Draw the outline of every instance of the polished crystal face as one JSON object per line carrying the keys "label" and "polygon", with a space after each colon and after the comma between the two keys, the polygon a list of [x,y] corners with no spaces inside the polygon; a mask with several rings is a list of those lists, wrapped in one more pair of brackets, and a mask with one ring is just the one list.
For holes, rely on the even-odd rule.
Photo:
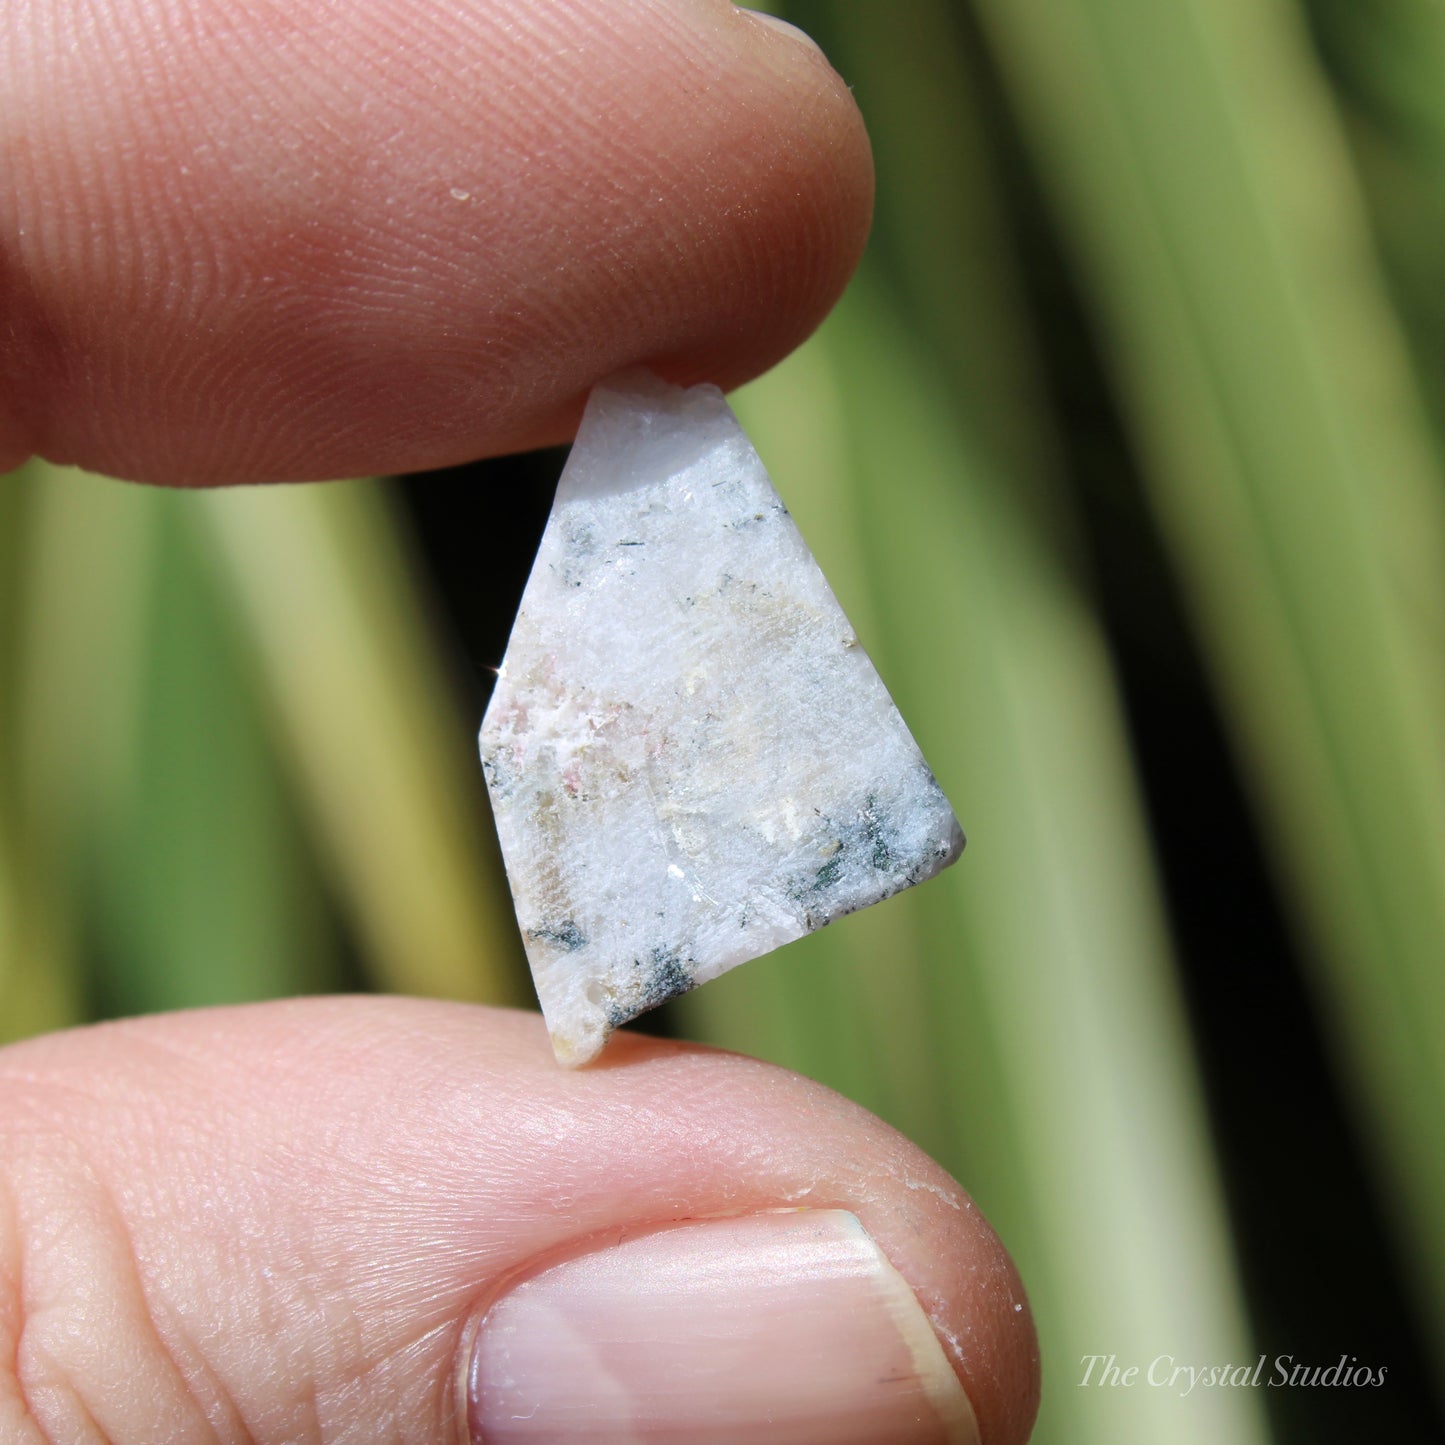
{"label": "polished crystal face", "polygon": [[481,733],[482,759],[521,930],[556,1054],[566,1065],[590,1061],[615,1027],[691,987],[931,876],[957,857],[964,843],[954,814],[725,399],[715,387],[673,388],[640,371],[599,386],[592,394],[535,562]]}

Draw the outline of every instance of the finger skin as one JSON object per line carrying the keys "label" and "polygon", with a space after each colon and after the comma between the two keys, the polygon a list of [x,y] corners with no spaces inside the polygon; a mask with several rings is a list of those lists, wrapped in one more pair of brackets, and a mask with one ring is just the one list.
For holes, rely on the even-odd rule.
{"label": "finger skin", "polygon": [[[953,1181],[890,1128],[820,1086],[748,1058],[621,1035],[598,1068],[558,1070],[535,1015],[404,1000],[333,999],[166,1016],[48,1037],[0,1053],[0,1439],[193,1439],[453,1439],[460,1351],[469,1314],[527,1266],[586,1241],[660,1223],[796,1205],[853,1210],[915,1290],[960,1374],[989,1445],[1026,1440],[1038,1396],[1033,1328],[1016,1275],[996,1237]],[[21,1434],[25,1409],[46,1434]]]}
{"label": "finger skin", "polygon": [[416,470],[564,439],[573,431],[587,387],[607,373],[640,361],[678,382],[741,383],[802,341],[834,302],[859,258],[871,213],[872,165],[861,121],[846,87],[812,46],[719,0],[237,0],[8,0],[0,9],[0,471],[29,452],[127,477],[185,485]]}

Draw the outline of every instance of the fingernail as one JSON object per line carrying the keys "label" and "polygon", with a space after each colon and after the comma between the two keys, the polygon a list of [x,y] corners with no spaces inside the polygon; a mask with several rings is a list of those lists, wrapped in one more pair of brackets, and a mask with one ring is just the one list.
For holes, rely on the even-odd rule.
{"label": "fingernail", "polygon": [[809,34],[799,27],[774,15],[742,6],[737,7],[754,20],[765,24],[801,42],[821,54],[821,48]]}
{"label": "fingernail", "polygon": [[832,1210],[782,1212],[674,1226],[567,1260],[524,1280],[488,1308],[477,1331],[467,1368],[468,1424],[472,1441],[713,1442],[745,1440],[770,1445],[957,1442],[977,1445],[979,1437],[972,1409],[915,1295],[853,1215]]}

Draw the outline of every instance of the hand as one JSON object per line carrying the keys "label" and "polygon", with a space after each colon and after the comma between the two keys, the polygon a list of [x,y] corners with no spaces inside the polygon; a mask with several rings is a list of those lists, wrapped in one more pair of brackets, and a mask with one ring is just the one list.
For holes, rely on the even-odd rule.
{"label": "hand", "polygon": [[[535,1015],[393,999],[333,999],[171,1015],[53,1036],[0,1051],[0,1441],[180,1443],[203,1439],[452,1441],[470,1411],[475,1439],[627,1439],[630,1421],[652,1424],[651,1441],[942,1441],[939,1412],[967,1421],[955,1369],[989,1445],[1025,1439],[1037,1388],[1031,1326],[1018,1282],[997,1240],[957,1185],[901,1137],[858,1108],[804,1079],[742,1057],[619,1034],[596,1067],[559,1070]],[[649,1232],[696,1220],[681,1234]]]}
{"label": "hand", "polygon": [[[57,1035],[0,1051],[0,1442],[54,1441],[604,1439],[889,1441],[982,1437],[992,1445],[1025,1440],[1038,1398],[1033,1326],[1007,1255],[957,1185],[889,1128],[814,1084],[744,1058],[622,1035],[593,1069],[559,1072],[535,1016],[391,999],[335,999],[176,1015]],[[865,135],[845,88],[808,43],[716,0],[367,0],[110,0],[10,0],[0,23],[0,467],[31,451],[147,481],[205,483],[416,469],[566,436],[592,380],[638,360],[675,379],[736,383],[768,366],[815,326],[853,269],[866,229],[872,183]]]}

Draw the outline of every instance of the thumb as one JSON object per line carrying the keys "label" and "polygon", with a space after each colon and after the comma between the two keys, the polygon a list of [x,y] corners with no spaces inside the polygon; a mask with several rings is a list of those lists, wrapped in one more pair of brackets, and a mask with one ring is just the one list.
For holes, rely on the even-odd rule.
{"label": "thumb", "polygon": [[1035,1340],[1018,1281],[998,1241],[953,1181],[885,1125],[816,1085],[747,1058],[624,1037],[602,1066],[574,1074],[556,1069],[536,1017],[451,1005],[355,998],[299,1002],[135,1021],[41,1039],[0,1052],[0,1438],[5,1441],[474,1440],[1024,1441],[1037,1403]]}

